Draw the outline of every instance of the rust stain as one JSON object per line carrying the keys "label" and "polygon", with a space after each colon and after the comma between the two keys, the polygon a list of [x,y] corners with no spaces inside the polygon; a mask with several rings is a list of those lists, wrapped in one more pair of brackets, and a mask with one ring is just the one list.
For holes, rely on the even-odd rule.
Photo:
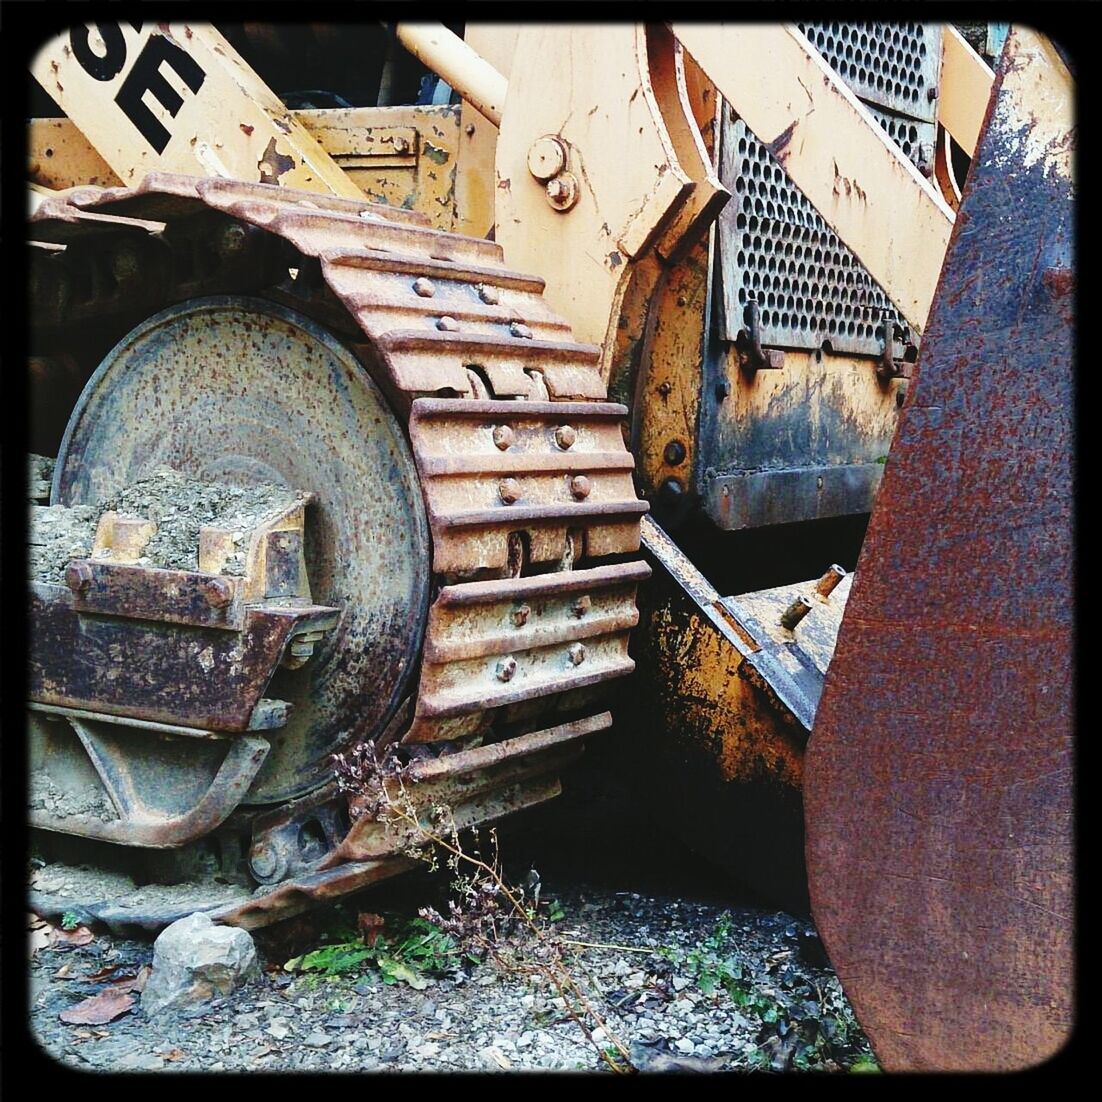
{"label": "rust stain", "polygon": [[278,184],[281,176],[291,171],[295,168],[294,158],[281,153],[277,149],[274,136],[269,142],[257,166],[260,176],[260,182],[267,184]]}
{"label": "rust stain", "polygon": [[812,906],[829,955],[882,1064],[889,1070],[994,1071],[1032,1067],[1058,1052],[1074,1027],[1073,866],[1072,834],[1074,491],[1074,197],[1072,184],[1033,156],[1020,134],[1042,125],[1058,130],[1075,87],[1034,51],[1018,66],[1037,33],[1015,25],[1011,30],[950,243],[910,391],[876,501],[806,761],[807,854]]}

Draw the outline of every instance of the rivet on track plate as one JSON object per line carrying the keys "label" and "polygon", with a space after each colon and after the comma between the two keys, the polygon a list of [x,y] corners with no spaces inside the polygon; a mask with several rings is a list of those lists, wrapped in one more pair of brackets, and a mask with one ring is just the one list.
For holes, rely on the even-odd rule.
{"label": "rivet on track plate", "polygon": [[572,609],[573,614],[580,619],[590,610],[592,603],[590,596],[586,595],[581,595],[573,602]]}
{"label": "rivet on track plate", "polygon": [[69,564],[65,572],[65,581],[72,592],[76,594],[82,593],[88,589],[91,584],[93,576],[92,569],[86,562],[75,562]]}
{"label": "rivet on track plate", "polygon": [[503,478],[499,484],[498,490],[501,501],[506,504],[511,504],[516,502],[521,496],[521,488],[519,482],[513,478]]}
{"label": "rivet on track plate", "polygon": [[491,305],[496,305],[500,302],[498,289],[492,286],[482,284],[478,284],[478,293],[482,302]]}
{"label": "rivet on track plate", "polygon": [[492,431],[493,442],[498,449],[505,450],[509,448],[514,441],[515,435],[513,428],[508,425],[495,425]]}
{"label": "rivet on track plate", "polygon": [[573,496],[578,499],[583,499],[588,496],[591,490],[591,483],[588,477],[583,475],[576,475],[571,478],[570,483],[570,489]]}
{"label": "rivet on track plate", "polygon": [[567,450],[575,443],[577,435],[573,427],[569,425],[561,425],[555,431],[554,438],[558,447],[563,450]]}
{"label": "rivet on track plate", "polygon": [[514,610],[512,616],[513,622],[516,627],[524,626],[528,621],[531,611],[529,604],[522,604]]}
{"label": "rivet on track plate", "polygon": [[581,643],[575,643],[570,646],[568,652],[569,660],[572,665],[577,666],[583,662],[586,656],[586,647]]}
{"label": "rivet on track plate", "polygon": [[436,323],[437,330],[452,332],[459,330],[459,324],[453,317],[444,315]]}
{"label": "rivet on track plate", "polygon": [[510,323],[509,332],[515,337],[528,339],[532,339],[533,333],[531,329],[526,325],[520,322],[515,321]]}
{"label": "rivet on track plate", "polygon": [[435,293],[435,287],[432,281],[422,277],[415,280],[412,285],[413,289],[418,296],[427,298],[432,297]]}
{"label": "rivet on track plate", "polygon": [[801,596],[791,603],[780,617],[781,626],[789,630],[794,630],[798,624],[812,608],[811,604],[806,598]]}
{"label": "rivet on track plate", "polygon": [[499,680],[505,682],[511,680],[515,673],[517,668],[516,660],[511,656],[507,656],[499,661],[496,668],[496,675]]}

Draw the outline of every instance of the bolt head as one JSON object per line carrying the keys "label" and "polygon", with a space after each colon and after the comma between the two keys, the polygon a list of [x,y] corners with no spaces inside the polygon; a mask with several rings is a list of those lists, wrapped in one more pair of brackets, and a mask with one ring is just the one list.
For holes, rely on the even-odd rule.
{"label": "bolt head", "polygon": [[556,136],[546,135],[536,140],[530,148],[527,157],[529,170],[533,177],[541,182],[549,180],[560,173],[566,166],[567,156],[565,147]]}
{"label": "bolt head", "polygon": [[592,605],[592,601],[590,595],[581,595],[572,603],[572,611],[575,617],[581,618],[589,611]]}
{"label": "bolt head", "polygon": [[251,847],[249,855],[249,866],[253,874],[258,880],[267,881],[278,879],[286,870],[286,857],[280,853],[277,847],[266,843],[260,842]]}
{"label": "bolt head", "polygon": [[221,578],[211,578],[203,581],[200,585],[200,590],[204,598],[210,607],[215,609],[224,608],[231,602],[233,594],[233,587],[228,580]]}
{"label": "bolt head", "polygon": [[556,445],[562,450],[566,450],[573,446],[576,441],[577,436],[576,431],[572,426],[564,424],[558,427],[555,431],[554,437]]}
{"label": "bolt head", "polygon": [[520,483],[514,478],[503,478],[499,484],[498,490],[500,499],[504,504],[514,504],[521,496],[521,490]]}
{"label": "bolt head", "polygon": [[571,645],[568,650],[568,655],[571,665],[576,666],[580,665],[584,660],[586,656],[586,649],[583,643],[576,642]]}
{"label": "bolt head", "polygon": [[510,322],[509,331],[512,336],[524,339],[533,339],[533,331],[526,325],[517,321]]}
{"label": "bolt head", "polygon": [[494,286],[483,284],[478,285],[478,293],[482,302],[489,305],[496,305],[500,302],[499,290]]}
{"label": "bolt head", "polygon": [[515,433],[513,428],[508,425],[495,425],[492,431],[493,442],[498,449],[505,450],[511,446],[515,438]]}
{"label": "bolt head", "polygon": [[576,475],[571,478],[570,483],[570,491],[575,498],[580,500],[586,498],[590,493],[592,488],[590,479],[584,475]]}
{"label": "bolt head", "polygon": [[661,497],[668,502],[679,500],[684,493],[684,487],[678,479],[672,477],[667,479],[661,484],[660,491]]}
{"label": "bolt head", "polygon": [[80,594],[84,592],[90,587],[93,577],[93,573],[89,564],[85,562],[73,562],[68,565],[65,572],[65,580],[67,585],[73,593]]}
{"label": "bolt head", "polygon": [[681,464],[686,459],[686,449],[684,444],[678,440],[673,440],[668,443],[664,450],[664,459],[667,465],[674,466]]}
{"label": "bolt head", "polygon": [[511,656],[506,656],[497,663],[496,672],[497,679],[503,682],[507,682],[512,679],[516,672],[517,666],[516,660]]}
{"label": "bolt head", "polygon": [[436,328],[441,331],[450,332],[458,331],[459,325],[455,318],[450,316],[445,315],[438,319],[436,323]]}
{"label": "bolt head", "polygon": [[432,281],[424,277],[420,277],[415,280],[412,285],[414,291],[418,296],[427,298],[432,297],[435,293],[435,287]]}
{"label": "bolt head", "polygon": [[527,622],[531,613],[531,607],[527,604],[522,604],[513,610],[512,618],[513,622],[516,627],[524,626]]}
{"label": "bolt head", "polygon": [[227,226],[218,239],[217,248],[220,255],[224,258],[240,253],[245,245],[247,233],[245,227],[240,225]]}
{"label": "bolt head", "polygon": [[579,194],[578,182],[572,173],[564,172],[546,183],[545,192],[549,204],[556,210],[562,212],[570,210],[577,202]]}

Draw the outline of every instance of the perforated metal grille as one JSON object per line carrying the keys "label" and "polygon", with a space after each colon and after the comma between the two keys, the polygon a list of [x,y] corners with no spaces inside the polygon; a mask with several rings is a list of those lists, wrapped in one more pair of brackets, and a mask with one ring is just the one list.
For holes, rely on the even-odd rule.
{"label": "perforated metal grille", "polygon": [[746,304],[753,300],[759,304],[760,341],[767,346],[813,349],[828,343],[834,351],[877,356],[883,347],[879,331],[884,318],[902,321],[877,283],[787,177],[768,151],[729,110],[724,111],[720,177],[733,194],[719,219],[720,247],[724,273],[725,336],[734,341],[747,324]]}
{"label": "perforated metal grille", "polygon": [[931,122],[936,120],[936,91],[940,52],[940,26],[935,24],[799,23],[800,29],[828,63],[846,82],[858,97],[895,112]]}
{"label": "perforated metal grille", "polygon": [[934,158],[934,144],[936,140],[936,123],[929,123],[914,119],[897,116],[866,103],[865,107],[902,151],[916,166],[932,166]]}

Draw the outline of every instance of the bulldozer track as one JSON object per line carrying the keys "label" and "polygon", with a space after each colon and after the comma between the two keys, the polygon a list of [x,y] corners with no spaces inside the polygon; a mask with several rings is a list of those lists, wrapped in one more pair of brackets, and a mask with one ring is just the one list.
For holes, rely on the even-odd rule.
{"label": "bulldozer track", "polygon": [[[234,290],[265,291],[287,256],[302,269],[309,264],[357,325],[372,354],[362,357],[407,428],[433,539],[433,586],[418,681],[406,730],[391,733],[406,743],[435,743],[479,734],[491,742],[493,725],[501,719],[520,755],[531,738],[537,775],[506,789],[501,813],[553,796],[546,773],[563,762],[563,754],[538,754],[554,725],[588,715],[571,739],[608,725],[590,701],[592,687],[635,668],[626,647],[636,621],[635,587],[650,571],[639,558],[640,520],[648,506],[635,495],[632,458],[619,427],[627,408],[607,402],[597,347],[572,342],[570,328],[542,300],[543,280],[506,269],[498,244],[433,229],[415,212],[265,185],[151,173],[135,188],[80,188],[42,204],[31,220],[31,239],[42,244],[47,267],[61,255],[56,247],[93,240],[99,256],[111,242],[164,241],[195,215],[217,211],[245,230],[255,254],[257,230],[293,246],[275,265],[267,243],[252,277],[238,275]],[[89,281],[108,309],[119,307],[120,292],[111,279]],[[186,278],[168,293],[178,299],[194,292]],[[75,303],[84,316],[95,316],[95,303]]]}

